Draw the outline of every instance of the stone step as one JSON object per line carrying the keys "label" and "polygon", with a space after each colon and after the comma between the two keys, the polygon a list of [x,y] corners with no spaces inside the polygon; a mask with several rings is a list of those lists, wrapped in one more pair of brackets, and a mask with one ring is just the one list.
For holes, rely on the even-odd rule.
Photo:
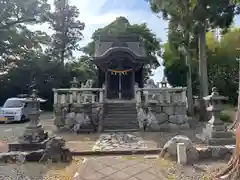
{"label": "stone step", "polygon": [[105,127],[110,126],[138,126],[138,123],[129,123],[125,124],[113,123],[103,123],[104,128]]}
{"label": "stone step", "polygon": [[207,140],[209,145],[231,145],[236,144],[236,142],[235,138],[211,138],[213,139],[209,139]]}
{"label": "stone step", "polygon": [[111,123],[116,123],[114,124],[119,123],[121,124],[122,123],[127,123],[138,122],[137,119],[104,119],[103,123],[104,122]]}
{"label": "stone step", "polygon": [[211,134],[212,138],[232,138],[233,136],[232,132],[220,131],[216,132],[212,132]]}
{"label": "stone step", "polygon": [[135,112],[136,113],[137,112],[136,109],[132,109],[128,108],[124,109],[121,108],[117,109],[106,109],[106,112]]}
{"label": "stone step", "polygon": [[129,129],[126,128],[122,129],[105,129],[102,131],[107,132],[137,132],[141,130],[139,128],[133,129]]}
{"label": "stone step", "polygon": [[121,111],[123,112],[106,112],[105,115],[119,116],[120,114],[121,116],[123,115],[126,116],[124,115],[128,116],[127,115],[133,116],[133,115],[137,116],[137,113],[135,112],[125,112]]}
{"label": "stone step", "polygon": [[126,118],[124,119],[129,118],[131,119],[132,118],[137,118],[137,115],[135,114],[127,114],[121,113],[123,114],[107,114],[103,117],[108,118]]}
{"label": "stone step", "polygon": [[125,130],[130,129],[141,129],[137,126],[105,126],[103,129],[105,130],[103,131],[108,130],[112,130],[123,129],[127,129]]}
{"label": "stone step", "polygon": [[106,118],[105,117],[104,122],[108,122],[121,123],[127,123],[134,122],[138,122],[137,118],[133,119],[135,118],[128,119],[120,118]]}
{"label": "stone step", "polygon": [[136,106],[136,103],[128,103],[122,102],[124,103],[106,103],[107,106]]}

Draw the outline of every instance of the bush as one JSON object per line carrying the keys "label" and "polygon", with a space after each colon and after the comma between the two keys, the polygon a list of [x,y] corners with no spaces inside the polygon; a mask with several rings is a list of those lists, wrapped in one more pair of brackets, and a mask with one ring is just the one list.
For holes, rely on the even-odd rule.
{"label": "bush", "polygon": [[221,111],[219,117],[222,121],[227,122],[232,122],[231,116],[231,112],[226,110],[222,110],[224,111]]}

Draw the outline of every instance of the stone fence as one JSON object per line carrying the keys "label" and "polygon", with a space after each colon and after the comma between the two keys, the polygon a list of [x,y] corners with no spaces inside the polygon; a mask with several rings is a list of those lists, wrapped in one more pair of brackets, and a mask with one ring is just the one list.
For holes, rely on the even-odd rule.
{"label": "stone fence", "polygon": [[[154,101],[157,103],[164,104],[164,103],[167,104],[178,102],[182,102],[186,103],[186,88],[184,87],[176,87],[174,88],[137,88],[136,91],[136,99],[137,103],[141,103],[143,100],[146,104],[147,103]],[[144,98],[142,101],[141,94],[143,94]]]}
{"label": "stone fence", "polygon": [[70,129],[76,132],[87,131],[97,131],[100,126],[101,125],[104,111],[103,105],[104,97],[104,88],[88,88],[80,87],[82,88],[74,87],[70,88],[60,89],[53,89],[54,97],[54,108],[55,120],[54,122],[57,128],[65,128]]}
{"label": "stone fence", "polygon": [[53,89],[54,95],[54,105],[58,104],[75,103],[81,104],[86,103],[93,103],[97,102],[102,103],[104,100],[104,89],[102,88],[68,88],[64,89]]}
{"label": "stone fence", "polygon": [[[73,129],[78,132],[84,129],[89,129],[101,131],[104,114],[104,106],[108,101],[105,96],[105,87],[101,88],[92,88],[91,83],[87,83],[84,85],[78,86],[79,84],[76,79],[73,79],[71,88],[53,89],[54,97],[54,102],[55,124],[58,127],[66,127],[69,129]],[[163,87],[159,88],[155,87],[138,88],[136,85],[135,90],[135,97],[131,102],[136,103],[137,113],[139,125],[140,128],[146,127],[146,122],[149,129],[160,131],[162,129],[170,127],[188,127],[186,111],[186,87],[177,87],[173,88]]]}
{"label": "stone fence", "polygon": [[186,91],[186,87],[179,87],[171,88],[164,87],[160,88],[140,88],[136,89],[136,96],[138,116],[139,126],[145,130],[152,131],[160,131],[164,129],[170,129],[189,128],[187,113],[187,104]]}

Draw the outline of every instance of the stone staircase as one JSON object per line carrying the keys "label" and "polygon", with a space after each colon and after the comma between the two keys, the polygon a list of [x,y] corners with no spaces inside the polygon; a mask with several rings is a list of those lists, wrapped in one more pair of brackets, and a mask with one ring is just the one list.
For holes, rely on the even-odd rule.
{"label": "stone staircase", "polygon": [[133,102],[129,103],[120,102],[114,103],[110,102],[112,103],[106,103],[105,113],[103,123],[103,130],[106,131],[138,131],[139,129],[138,121],[137,120],[137,116],[136,103]]}

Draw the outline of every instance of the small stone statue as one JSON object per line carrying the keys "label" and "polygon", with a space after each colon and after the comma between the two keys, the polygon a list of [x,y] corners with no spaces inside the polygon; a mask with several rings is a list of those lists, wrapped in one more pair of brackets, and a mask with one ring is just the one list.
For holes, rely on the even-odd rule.
{"label": "small stone statue", "polygon": [[106,89],[106,86],[105,81],[102,85],[102,88],[105,89]]}
{"label": "small stone statue", "polygon": [[92,88],[93,84],[93,80],[89,79],[89,81],[88,79],[85,85],[85,88]]}
{"label": "small stone statue", "polygon": [[153,80],[154,79],[148,79],[145,86],[147,88],[156,88],[156,86]]}

